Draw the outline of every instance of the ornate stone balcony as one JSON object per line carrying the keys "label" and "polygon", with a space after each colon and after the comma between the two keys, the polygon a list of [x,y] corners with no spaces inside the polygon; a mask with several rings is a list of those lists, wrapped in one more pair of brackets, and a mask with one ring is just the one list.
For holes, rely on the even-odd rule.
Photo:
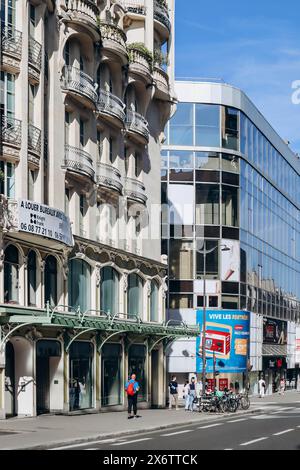
{"label": "ornate stone balcony", "polygon": [[138,48],[133,45],[129,45],[128,49],[129,51],[129,71],[134,74],[141,76],[145,80],[150,83],[152,80],[152,58],[142,50]]}
{"label": "ornate stone balcony", "polygon": [[147,200],[147,197],[145,193],[145,187],[142,182],[134,178],[127,177],[126,179],[125,177],[125,194],[127,198],[135,202],[145,205]]}
{"label": "ornate stone balcony", "polygon": [[69,145],[65,145],[65,156],[63,164],[63,167],[79,176],[89,177],[90,179],[94,180],[95,174],[92,157],[89,153],[77,147],[74,147]]}
{"label": "ornate stone balcony", "polygon": [[153,78],[155,82],[156,88],[156,95],[158,99],[166,100],[170,99],[169,80],[168,74],[162,69],[157,65],[155,65],[153,71]]}
{"label": "ornate stone balcony", "polygon": [[99,91],[97,106],[97,114],[103,118],[115,124],[119,127],[123,127],[125,118],[125,104],[118,97],[114,95],[111,92],[101,89]]}
{"label": "ornate stone balcony", "polygon": [[121,29],[115,25],[110,23],[100,22],[100,29],[102,42],[102,46],[104,51],[104,55],[109,54],[109,55],[113,54],[113,55],[117,54],[121,59],[124,64],[128,62],[128,56],[126,46],[126,42],[127,38],[125,32]]}
{"label": "ornate stone balcony", "polygon": [[144,117],[140,114],[134,111],[127,110],[126,117],[125,126],[128,136],[142,144],[145,144],[149,142],[149,134],[148,123]]}
{"label": "ornate stone balcony", "polygon": [[1,116],[0,147],[0,155],[12,158],[17,161],[19,160],[19,153],[21,145],[21,137],[22,123],[20,120],[5,116]]}
{"label": "ornate stone balcony", "polygon": [[97,85],[89,75],[78,68],[73,66],[64,66],[64,75],[62,84],[62,88],[67,92],[70,93],[73,98],[78,99],[81,103],[90,108],[95,109],[98,97],[96,91]]}
{"label": "ornate stone balcony", "polygon": [[39,166],[40,159],[42,146],[41,145],[41,130],[30,123],[28,126],[28,162],[32,164],[34,167],[38,168]]}
{"label": "ornate stone balcony", "polygon": [[13,28],[7,26],[3,26],[1,30],[1,53],[2,57],[1,62],[1,67],[7,71],[13,73],[19,72],[20,68],[20,62],[22,54],[22,32],[18,31]]}
{"label": "ornate stone balcony", "polygon": [[131,15],[129,16],[141,15],[145,16],[146,14],[147,9],[145,4],[145,0],[120,0],[120,2],[127,14]]}
{"label": "ornate stone balcony", "polygon": [[78,25],[82,27],[88,28],[93,35],[94,39],[97,40],[99,36],[98,31],[98,25],[97,21],[99,14],[99,10],[96,0],[65,0],[61,8],[66,11],[67,15],[63,17],[63,22],[70,22]]}
{"label": "ornate stone balcony", "polygon": [[154,20],[159,23],[160,31],[163,36],[164,37],[168,37],[170,33],[171,29],[171,23],[169,17],[169,12],[167,6],[164,2],[156,0],[154,2]]}
{"label": "ornate stone balcony", "polygon": [[120,194],[122,194],[123,184],[122,186],[121,176],[120,172],[114,167],[110,164],[103,163],[98,161],[97,166],[97,174],[96,181],[98,185],[99,189],[110,190],[118,192]]}
{"label": "ornate stone balcony", "polygon": [[29,36],[28,49],[28,56],[29,68],[28,72],[30,81],[34,83],[38,83],[39,81],[39,77],[41,69],[42,57],[42,45],[31,36]]}

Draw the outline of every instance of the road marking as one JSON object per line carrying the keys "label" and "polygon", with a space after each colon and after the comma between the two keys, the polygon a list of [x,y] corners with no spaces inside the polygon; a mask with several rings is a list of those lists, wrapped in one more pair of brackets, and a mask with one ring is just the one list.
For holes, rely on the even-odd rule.
{"label": "road marking", "polygon": [[90,445],[98,444],[111,443],[116,441],[116,439],[108,439],[104,440],[101,440],[89,442],[88,441],[84,443],[67,445],[50,449],[51,450],[59,450],[71,448],[80,447]]}
{"label": "road marking", "polygon": [[86,448],[88,449],[83,449],[89,451],[100,450],[97,448]]}
{"label": "road marking", "polygon": [[228,423],[232,423],[241,422],[247,420],[247,418],[243,418],[239,419],[227,421]]}
{"label": "road marking", "polygon": [[205,426],[198,427],[198,429],[205,429],[209,428],[223,425],[225,423],[215,423],[217,424],[213,424]]}
{"label": "road marking", "polygon": [[290,410],[294,409],[297,407],[282,407],[277,409],[279,410],[277,411]]}
{"label": "road marking", "polygon": [[180,434],[192,432],[192,430],[184,430],[176,432],[165,434],[160,435],[163,437],[166,437]]}
{"label": "road marking", "polygon": [[257,442],[268,439],[268,437],[260,437],[262,438],[258,438],[241,444],[239,445],[244,446],[250,445]]}
{"label": "road marking", "polygon": [[234,449],[231,448],[230,448],[223,449],[226,451],[230,451]]}
{"label": "road marking", "polygon": [[294,431],[294,429],[289,429],[276,433],[272,434],[275,436],[278,436],[289,432]]}
{"label": "road marking", "polygon": [[114,446],[119,446],[128,444],[132,444],[138,442],[147,441],[145,440],[150,440],[153,438],[141,438],[143,439],[138,439],[130,441],[120,442],[112,444]]}

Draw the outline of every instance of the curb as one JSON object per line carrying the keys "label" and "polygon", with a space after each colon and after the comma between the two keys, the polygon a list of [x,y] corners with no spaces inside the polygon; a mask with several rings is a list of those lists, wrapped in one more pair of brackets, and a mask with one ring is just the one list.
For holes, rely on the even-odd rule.
{"label": "curb", "polygon": [[262,408],[258,408],[248,411],[243,411],[221,415],[215,418],[209,418],[208,416],[201,419],[191,421],[187,421],[173,424],[174,423],[165,424],[157,426],[156,425],[147,427],[141,429],[121,431],[120,432],[104,433],[91,436],[84,438],[76,438],[49,442],[45,444],[38,444],[28,447],[18,447],[7,449],[8,450],[50,450],[54,447],[58,447],[60,446],[82,444],[97,440],[102,440],[106,439],[115,438],[143,433],[157,431],[167,429],[171,426],[174,428],[196,424],[199,424],[199,422],[213,422],[218,421],[220,417],[224,418],[228,418],[234,416],[243,416],[263,412]]}

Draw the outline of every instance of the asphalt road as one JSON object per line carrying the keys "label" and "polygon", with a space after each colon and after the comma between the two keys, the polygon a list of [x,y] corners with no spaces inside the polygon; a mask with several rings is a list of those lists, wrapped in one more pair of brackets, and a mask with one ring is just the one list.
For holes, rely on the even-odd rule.
{"label": "asphalt road", "polygon": [[61,450],[108,450],[112,452],[124,450],[185,450],[300,450],[300,402],[277,405],[269,405],[262,413],[237,417],[233,414],[226,418],[221,416],[214,422],[177,427],[153,432],[141,433],[125,437],[65,446],[60,447]]}

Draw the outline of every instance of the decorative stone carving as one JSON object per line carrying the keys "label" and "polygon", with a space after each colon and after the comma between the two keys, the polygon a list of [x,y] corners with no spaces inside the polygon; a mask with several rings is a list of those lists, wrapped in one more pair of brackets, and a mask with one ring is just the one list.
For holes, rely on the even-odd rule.
{"label": "decorative stone carving", "polygon": [[95,266],[96,278],[96,286],[97,288],[100,287],[101,281],[101,266],[98,262]]}
{"label": "decorative stone carving", "polygon": [[129,274],[125,273],[123,275],[123,288],[124,292],[127,292],[128,286],[128,275]]}

